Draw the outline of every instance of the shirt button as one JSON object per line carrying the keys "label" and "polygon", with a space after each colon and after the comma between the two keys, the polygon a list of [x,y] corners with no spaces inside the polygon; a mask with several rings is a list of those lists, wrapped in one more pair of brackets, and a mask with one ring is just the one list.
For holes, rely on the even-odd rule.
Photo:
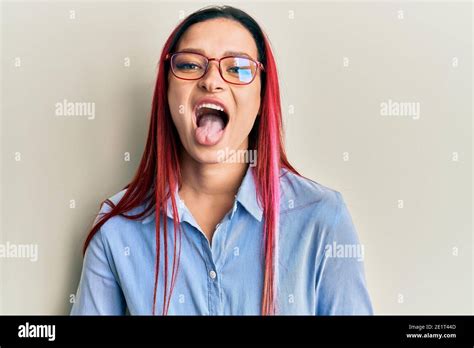
{"label": "shirt button", "polygon": [[209,276],[213,279],[215,279],[217,275],[215,271],[211,270],[213,271],[210,271]]}

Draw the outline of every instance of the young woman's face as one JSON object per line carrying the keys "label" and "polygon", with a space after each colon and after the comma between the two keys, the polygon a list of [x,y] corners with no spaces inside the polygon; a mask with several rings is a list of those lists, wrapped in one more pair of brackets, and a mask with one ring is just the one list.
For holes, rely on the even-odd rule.
{"label": "young woman's face", "polygon": [[[259,68],[255,79],[248,85],[236,85],[226,82],[220,75],[217,61],[210,61],[207,73],[198,80],[182,80],[173,75],[171,70],[168,75],[168,101],[173,121],[176,127],[185,150],[192,158],[201,163],[216,163],[222,160],[223,153],[231,154],[234,150],[248,149],[248,136],[253,126],[260,107],[261,76]],[[209,58],[219,58],[229,55],[229,52],[240,52],[247,55],[254,60],[258,60],[258,51],[254,40],[250,32],[238,22],[232,20],[219,18],[205,21],[193,25],[184,33],[179,42],[176,51],[191,50],[197,51]],[[223,106],[227,114],[227,120],[221,121],[212,117],[204,117],[195,110],[205,102],[202,98],[210,98]]]}

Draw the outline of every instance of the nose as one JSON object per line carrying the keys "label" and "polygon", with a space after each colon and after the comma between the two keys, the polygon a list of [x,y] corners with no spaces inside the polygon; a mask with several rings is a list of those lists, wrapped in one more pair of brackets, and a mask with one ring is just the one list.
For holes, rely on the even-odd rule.
{"label": "nose", "polygon": [[204,89],[209,92],[221,91],[225,89],[226,82],[222,79],[219,70],[219,63],[216,61],[210,61],[209,64],[208,69],[205,75],[199,80],[198,85],[199,87]]}

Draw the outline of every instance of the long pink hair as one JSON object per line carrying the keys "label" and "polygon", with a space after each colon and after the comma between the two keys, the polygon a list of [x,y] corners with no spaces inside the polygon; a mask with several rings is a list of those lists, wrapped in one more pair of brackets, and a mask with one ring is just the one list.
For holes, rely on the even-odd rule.
{"label": "long pink hair", "polygon": [[[154,213],[156,218],[155,228],[156,254],[152,313],[155,314],[156,300],[161,258],[161,244],[163,244],[164,284],[162,315],[167,314],[178,271],[181,247],[181,231],[174,191],[181,186],[181,177],[179,159],[180,140],[172,120],[167,99],[167,79],[169,68],[165,60],[166,55],[174,50],[182,34],[193,24],[214,18],[228,18],[237,21],[246,27],[252,34],[259,50],[259,60],[264,64],[265,70],[262,74],[261,106],[260,113],[249,136],[249,149],[256,149],[258,154],[254,177],[257,190],[257,196],[263,209],[263,241],[262,248],[264,276],[261,305],[261,315],[277,315],[275,274],[280,198],[280,169],[284,168],[298,175],[300,174],[288,163],[284,148],[279,86],[276,65],[268,39],[256,22],[245,12],[229,6],[214,6],[199,10],[186,18],[176,27],[167,40],[161,54],[152,104],[150,125],[145,149],[138,169],[132,181],[123,188],[127,191],[116,205],[108,199],[104,201],[112,208],[109,212],[101,214],[89,233],[84,245],[84,254],[92,238],[107,220],[114,216],[119,215],[132,220],[141,219]],[[167,222],[160,231],[161,215],[166,219],[167,203],[170,198],[173,214],[174,238],[173,261],[171,267],[171,279],[168,285],[168,235]],[[145,207],[139,214],[133,215],[124,214],[141,205]]]}

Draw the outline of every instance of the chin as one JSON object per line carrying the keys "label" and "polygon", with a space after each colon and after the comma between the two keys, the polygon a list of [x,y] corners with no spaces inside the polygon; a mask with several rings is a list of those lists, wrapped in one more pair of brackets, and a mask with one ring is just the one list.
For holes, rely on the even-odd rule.
{"label": "chin", "polygon": [[216,164],[220,163],[219,161],[221,149],[217,147],[212,149],[208,148],[194,148],[192,153],[191,156],[192,157],[198,162],[202,164]]}

